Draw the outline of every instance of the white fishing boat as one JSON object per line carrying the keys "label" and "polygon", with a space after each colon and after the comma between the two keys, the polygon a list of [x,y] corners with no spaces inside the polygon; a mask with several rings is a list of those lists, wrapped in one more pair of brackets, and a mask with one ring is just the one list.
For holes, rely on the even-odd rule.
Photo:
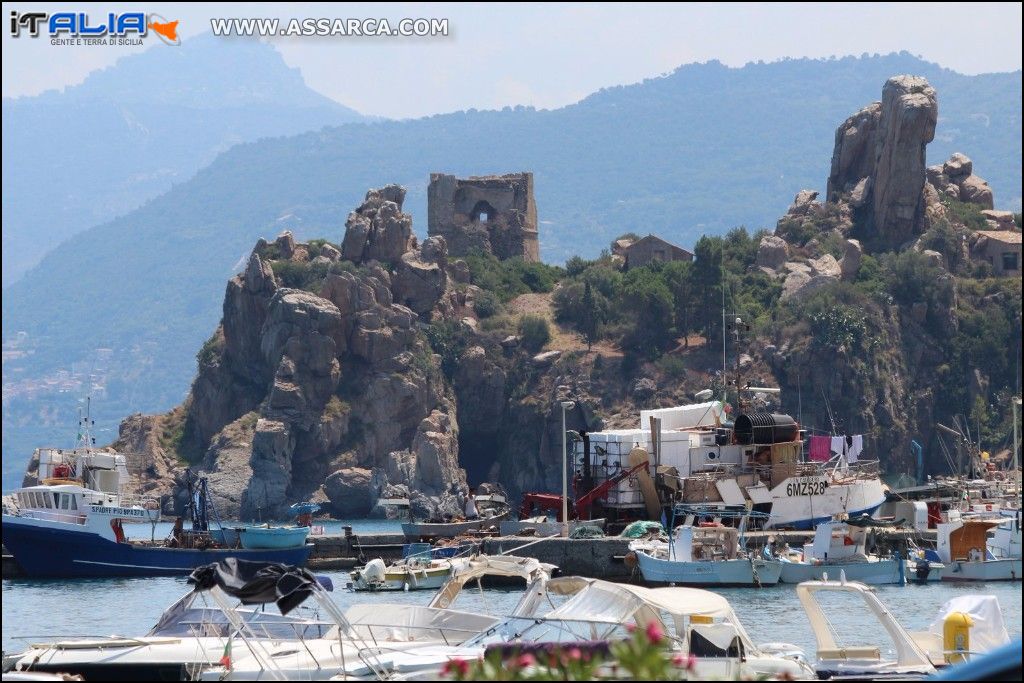
{"label": "white fishing boat", "polygon": [[937,556],[945,565],[941,576],[944,581],[1022,581],[1021,528],[1021,511],[1017,510],[1004,517],[997,519],[964,519],[952,514],[949,521],[939,524],[937,528]]}
{"label": "white fishing boat", "polygon": [[883,557],[869,553],[866,548],[869,527],[850,524],[843,521],[831,520],[817,526],[813,541],[795,552],[784,552],[779,555],[782,564],[780,579],[781,583],[796,584],[808,581],[819,581],[843,571],[849,580],[872,584],[905,584],[911,572],[916,581],[939,580],[944,566],[937,562],[929,562],[922,572],[918,573],[918,560],[908,560],[897,556]]}
{"label": "white fishing boat", "polygon": [[[659,500],[654,486],[644,487],[642,477],[632,476],[617,482],[601,500],[595,501],[596,514],[612,519],[656,517],[661,509],[671,503],[731,506],[747,506],[768,516],[763,528],[786,528],[810,530],[837,514],[873,515],[886,498],[877,463],[862,456],[854,463],[839,455],[828,462],[804,461],[801,427],[791,416],[757,411],[740,414],[731,424],[721,400],[669,408],[641,411],[638,428],[591,432],[574,443],[575,476],[583,488],[592,488],[611,479],[632,465],[637,448],[652,462],[651,473],[662,489],[676,491],[673,501]],[[650,419],[660,420],[660,430],[651,430]]]}
{"label": "white fishing boat", "polygon": [[[795,590],[812,628],[817,646],[815,667],[817,676],[823,679],[837,678],[850,679],[921,678],[935,673],[935,668],[925,650],[902,626],[868,586],[860,582],[848,581],[842,570],[836,569],[835,576],[840,580],[819,580],[803,582]],[[848,602],[839,601],[839,606],[829,603],[829,594],[858,597],[888,635],[895,650],[895,658],[883,657],[883,648],[876,642],[864,644],[864,640],[874,638],[878,633],[877,629],[859,629],[858,642],[849,644],[837,642],[839,631],[827,615],[843,614],[851,608]]]}
{"label": "white fishing boat", "polygon": [[726,526],[678,526],[674,532],[672,542],[641,540],[631,542],[629,548],[635,555],[641,575],[646,583],[694,586],[766,586],[778,584],[783,564],[777,560],[753,556],[743,556],[739,551],[740,530]]}

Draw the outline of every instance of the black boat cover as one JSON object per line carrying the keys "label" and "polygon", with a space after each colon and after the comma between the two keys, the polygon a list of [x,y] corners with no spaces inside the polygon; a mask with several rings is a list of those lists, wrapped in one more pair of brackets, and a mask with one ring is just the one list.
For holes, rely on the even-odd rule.
{"label": "black boat cover", "polygon": [[317,578],[310,572],[302,568],[279,563],[271,563],[227,558],[218,562],[199,567],[193,571],[188,580],[196,591],[209,590],[216,586],[245,604],[258,604],[275,603],[282,614],[286,614],[306,600],[318,584]]}

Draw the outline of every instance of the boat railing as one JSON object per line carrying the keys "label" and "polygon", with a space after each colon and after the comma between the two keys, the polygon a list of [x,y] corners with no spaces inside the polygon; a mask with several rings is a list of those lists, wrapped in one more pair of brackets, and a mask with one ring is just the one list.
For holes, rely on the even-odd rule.
{"label": "boat railing", "polygon": [[67,510],[21,509],[18,514],[21,518],[27,518],[81,525],[86,525],[87,517],[84,513]]}
{"label": "boat railing", "polygon": [[150,496],[145,496],[137,494],[123,494],[119,496],[120,507],[136,507],[148,510],[160,510],[160,501]]}

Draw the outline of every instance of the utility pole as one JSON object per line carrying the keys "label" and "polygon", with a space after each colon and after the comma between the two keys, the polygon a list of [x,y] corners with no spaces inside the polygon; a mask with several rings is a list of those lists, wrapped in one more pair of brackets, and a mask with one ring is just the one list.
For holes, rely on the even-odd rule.
{"label": "utility pole", "polygon": [[562,518],[562,537],[568,538],[569,532],[567,485],[568,475],[566,421],[566,411],[575,407],[574,401],[562,401],[560,403],[562,410],[562,498],[562,508],[561,512]]}

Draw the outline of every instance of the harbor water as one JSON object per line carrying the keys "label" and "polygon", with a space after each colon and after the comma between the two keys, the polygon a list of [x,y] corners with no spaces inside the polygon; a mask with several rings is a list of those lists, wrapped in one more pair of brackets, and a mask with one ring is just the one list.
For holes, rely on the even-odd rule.
{"label": "harbor water", "polygon": [[[4,652],[19,652],[30,642],[76,636],[116,635],[132,636],[145,634],[158,619],[163,610],[189,589],[183,577],[126,579],[56,580],[5,579],[2,586],[3,609],[2,640]],[[998,598],[1010,637],[1022,636],[1022,583],[957,584],[936,582],[925,585],[876,586],[877,595],[908,630],[925,630],[944,602],[954,597],[970,594],[992,594]],[[727,598],[755,643],[791,642],[813,655],[814,638],[792,586],[780,585],[762,589],[723,589],[715,590]],[[838,594],[828,608],[834,629],[846,645],[877,644],[890,650],[880,638],[880,627],[859,601]],[[431,591],[372,593],[354,593],[344,590],[349,574],[341,571],[317,572],[330,577],[336,586],[332,597],[342,608],[361,601],[427,604]],[[457,608],[500,615],[511,610],[520,595],[516,589],[479,589],[467,587],[456,603]],[[326,522],[326,533],[341,533],[343,525],[350,524],[358,534],[397,532],[399,523],[393,521],[354,520]],[[127,530],[135,538],[149,538],[152,532],[149,525],[133,525]],[[164,537],[171,526],[159,524],[155,537]]]}

